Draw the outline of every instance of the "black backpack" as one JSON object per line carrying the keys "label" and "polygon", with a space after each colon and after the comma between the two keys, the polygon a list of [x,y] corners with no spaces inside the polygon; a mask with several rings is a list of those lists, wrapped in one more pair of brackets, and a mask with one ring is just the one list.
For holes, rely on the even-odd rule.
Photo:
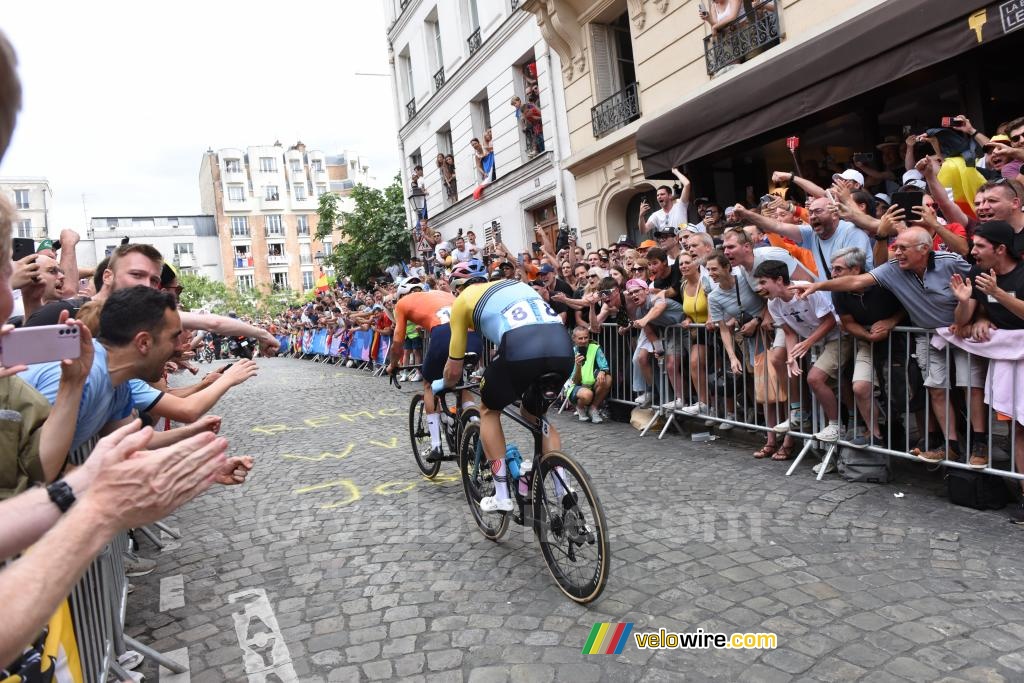
{"label": "black backpack", "polygon": [[955,504],[979,510],[995,510],[1004,508],[1009,503],[1009,494],[1004,480],[996,475],[957,468],[950,468],[945,477],[950,501]]}

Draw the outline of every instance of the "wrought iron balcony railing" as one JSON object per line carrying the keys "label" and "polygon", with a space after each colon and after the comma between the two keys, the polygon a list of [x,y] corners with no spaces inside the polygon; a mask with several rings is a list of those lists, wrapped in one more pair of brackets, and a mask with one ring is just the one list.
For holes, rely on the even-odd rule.
{"label": "wrought iron balcony railing", "polygon": [[594,106],[591,111],[593,132],[594,138],[599,138],[639,118],[641,114],[638,84],[634,82],[628,85],[622,90]]}
{"label": "wrought iron balcony railing", "polygon": [[714,35],[706,36],[704,40],[707,73],[712,76],[728,66],[742,63],[759,51],[780,44],[780,27],[778,5],[778,0],[761,0],[753,3],[750,11],[742,15],[723,27]]}
{"label": "wrought iron balcony railing", "polygon": [[406,108],[408,120],[410,120],[415,117],[417,109],[416,108],[416,102],[415,97],[406,104]]}
{"label": "wrought iron balcony railing", "polygon": [[445,75],[443,65],[433,76],[435,90],[439,90],[443,86],[445,82]]}
{"label": "wrought iron balcony railing", "polygon": [[469,47],[470,55],[473,55],[480,47],[482,43],[481,31],[479,27],[468,37],[467,42]]}

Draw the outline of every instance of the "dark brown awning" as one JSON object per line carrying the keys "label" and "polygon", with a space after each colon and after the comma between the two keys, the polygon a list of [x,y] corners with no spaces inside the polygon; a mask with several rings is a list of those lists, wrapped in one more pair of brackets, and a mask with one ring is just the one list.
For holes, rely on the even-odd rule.
{"label": "dark brown awning", "polygon": [[[888,0],[843,24],[806,41],[692,99],[640,127],[635,140],[646,178],[671,178],[670,169],[813,114],[932,65],[998,39],[1019,26],[1000,12],[1021,4],[1021,0]],[[985,21],[979,33],[970,17],[985,10]]]}

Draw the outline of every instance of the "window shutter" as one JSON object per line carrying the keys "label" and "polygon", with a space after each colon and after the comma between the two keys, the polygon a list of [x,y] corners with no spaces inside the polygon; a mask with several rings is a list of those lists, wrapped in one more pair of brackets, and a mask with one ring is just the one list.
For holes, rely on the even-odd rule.
{"label": "window shutter", "polygon": [[589,27],[591,42],[591,61],[594,80],[594,105],[598,104],[614,94],[617,90],[612,50],[613,50],[611,31],[606,25],[590,23]]}

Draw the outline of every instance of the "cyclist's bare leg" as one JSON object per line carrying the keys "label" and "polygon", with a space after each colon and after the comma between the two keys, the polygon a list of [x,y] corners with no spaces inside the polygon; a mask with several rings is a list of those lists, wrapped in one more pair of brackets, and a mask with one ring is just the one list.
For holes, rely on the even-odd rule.
{"label": "cyclist's bare leg", "polygon": [[503,460],[505,453],[505,439],[500,419],[502,410],[494,410],[481,403],[480,408],[480,437],[486,457],[491,462]]}
{"label": "cyclist's bare leg", "polygon": [[[542,436],[542,449],[545,454],[554,450],[561,450],[560,434],[553,423],[548,422],[548,434]],[[539,418],[531,413],[521,406],[520,411],[521,416],[531,424],[535,426],[539,426]]]}
{"label": "cyclist's bare leg", "polygon": [[437,413],[438,410],[431,387],[431,382],[424,380],[423,387],[424,413],[429,415]]}

